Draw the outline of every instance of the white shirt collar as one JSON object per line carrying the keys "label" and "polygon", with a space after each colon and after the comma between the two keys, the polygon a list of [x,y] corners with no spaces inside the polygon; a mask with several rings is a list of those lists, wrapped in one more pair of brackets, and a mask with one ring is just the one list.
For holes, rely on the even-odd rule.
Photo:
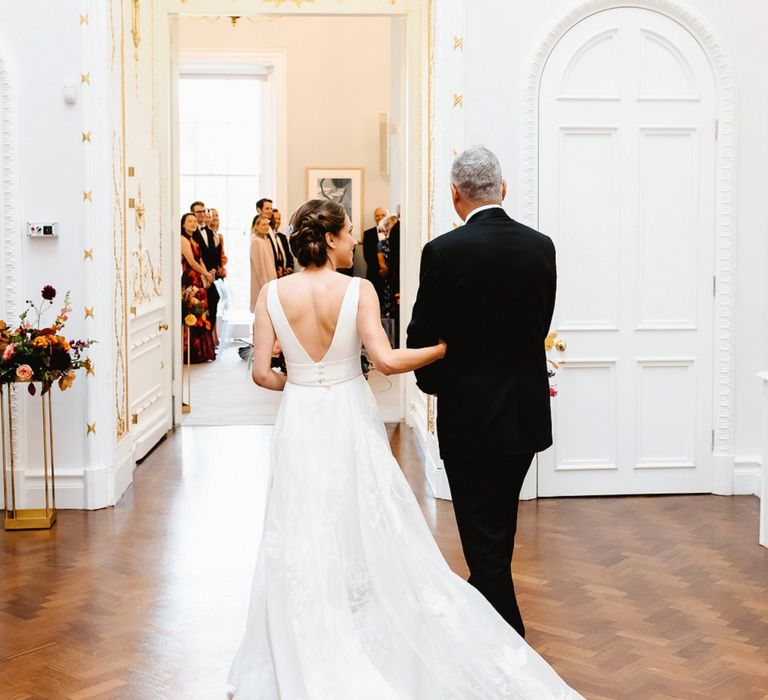
{"label": "white shirt collar", "polygon": [[490,204],[488,205],[484,205],[476,208],[469,213],[464,220],[465,224],[469,222],[470,218],[476,214],[482,211],[487,210],[494,208],[502,208],[502,206],[498,204]]}

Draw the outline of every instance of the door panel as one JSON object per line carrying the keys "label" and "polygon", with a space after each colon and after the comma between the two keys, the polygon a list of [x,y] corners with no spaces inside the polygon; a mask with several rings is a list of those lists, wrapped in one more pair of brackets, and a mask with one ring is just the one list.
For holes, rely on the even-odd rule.
{"label": "door panel", "polygon": [[552,327],[567,344],[556,380],[559,394],[553,401],[554,446],[538,457],[539,496],[711,491],[712,369],[714,228],[715,98],[713,75],[701,47],[680,25],[658,13],[634,8],[620,8],[596,13],[574,27],[558,43],[547,62],[540,89],[539,226],[557,245],[559,274],[558,298]]}

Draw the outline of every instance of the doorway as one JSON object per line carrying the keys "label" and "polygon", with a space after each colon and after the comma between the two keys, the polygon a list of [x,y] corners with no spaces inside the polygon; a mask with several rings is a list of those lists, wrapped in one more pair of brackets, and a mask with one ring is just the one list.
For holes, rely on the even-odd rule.
{"label": "doorway", "polygon": [[546,64],[540,87],[539,224],[559,246],[559,300],[552,326],[566,343],[557,379],[559,394],[552,405],[555,446],[538,456],[538,494],[544,496],[706,492],[712,491],[713,418],[712,414],[714,298],[716,126],[716,92],[712,70],[701,46],[687,30],[663,14],[637,8],[619,8],[595,13],[572,28],[556,45]]}
{"label": "doorway", "polygon": [[[254,386],[237,351],[250,343],[252,317],[246,305],[249,286],[248,247],[256,200],[269,196],[282,215],[282,231],[286,233],[288,217],[307,196],[309,169],[360,171],[359,232],[374,225],[373,212],[378,206],[392,211],[405,208],[405,194],[402,190],[405,139],[399,137],[404,119],[405,19],[400,16],[256,16],[235,18],[213,15],[180,17],[176,23],[174,51],[178,59],[178,119],[173,120],[179,152],[173,178],[176,184],[179,216],[195,199],[218,211],[225,243],[229,308],[220,309],[218,324],[220,343],[217,361],[191,366],[191,411],[180,421],[185,425],[213,425],[273,422],[280,396]],[[403,419],[404,389],[399,378],[385,378],[372,373],[369,379],[385,420],[395,422]],[[242,118],[230,118],[239,90],[250,92],[240,106]],[[197,92],[216,91],[210,116]],[[319,50],[333,31],[339,36],[331,44],[340,47],[336,53]],[[202,124],[223,133],[201,136]],[[180,151],[207,149],[205,157]]]}

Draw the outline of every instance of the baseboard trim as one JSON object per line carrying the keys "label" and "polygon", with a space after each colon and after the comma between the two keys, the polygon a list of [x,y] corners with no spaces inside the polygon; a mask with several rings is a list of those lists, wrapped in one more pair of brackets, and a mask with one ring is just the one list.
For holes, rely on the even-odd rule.
{"label": "baseboard trim", "polygon": [[733,481],[733,495],[755,495],[760,497],[762,485],[763,473],[763,467],[758,461],[737,461],[734,466]]}
{"label": "baseboard trim", "polygon": [[[135,461],[131,453],[116,467],[101,466],[88,469],[57,469],[55,475],[56,509],[95,510],[115,505],[120,499],[132,482]],[[38,469],[30,470],[16,469],[14,476],[17,497],[16,504],[18,508],[42,508],[45,503],[45,476],[43,471]],[[0,492],[0,505],[5,508]]]}

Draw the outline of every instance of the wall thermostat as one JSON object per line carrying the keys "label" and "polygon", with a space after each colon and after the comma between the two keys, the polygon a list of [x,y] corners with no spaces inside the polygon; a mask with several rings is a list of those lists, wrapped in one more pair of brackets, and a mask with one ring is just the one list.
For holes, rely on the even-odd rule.
{"label": "wall thermostat", "polygon": [[59,238],[58,223],[59,222],[54,221],[50,222],[27,222],[27,234],[29,237],[44,238]]}

